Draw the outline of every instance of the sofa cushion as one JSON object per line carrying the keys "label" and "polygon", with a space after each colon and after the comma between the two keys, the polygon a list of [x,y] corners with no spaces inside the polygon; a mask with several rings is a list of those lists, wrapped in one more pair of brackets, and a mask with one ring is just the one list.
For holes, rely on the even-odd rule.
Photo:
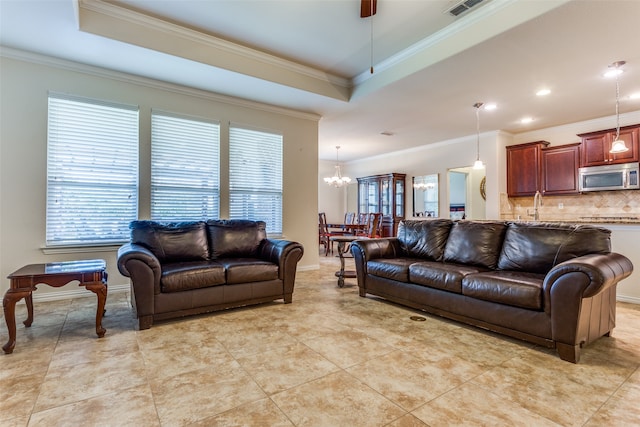
{"label": "sofa cushion", "polygon": [[446,245],[444,255],[444,261],[454,263],[481,266],[492,269],[496,268],[498,261],[506,228],[506,224],[501,222],[486,222],[456,221],[452,227]]}
{"label": "sofa cushion", "polygon": [[545,274],[556,265],[569,259],[588,254],[605,254],[610,252],[610,230],[594,226],[552,223],[510,223],[508,226],[498,264],[498,268],[503,270],[524,271]]}
{"label": "sofa cushion", "polygon": [[265,261],[258,260],[254,258],[224,258],[217,261],[226,268],[226,284],[246,283],[273,280],[278,279],[278,265]]}
{"label": "sofa cushion", "polygon": [[139,244],[147,248],[159,259],[161,263],[170,262],[208,260],[209,252],[205,223],[201,221],[191,222],[182,222],[164,223],[142,220],[140,221],[132,221],[129,225],[131,232],[131,243]]}
{"label": "sofa cushion", "polygon": [[378,259],[367,261],[367,270],[368,274],[402,282],[409,282],[409,266],[414,263],[421,261],[420,259],[406,258],[393,258],[387,259],[382,258]]}
{"label": "sofa cushion", "polygon": [[462,294],[474,298],[527,309],[542,310],[542,287],[545,275],[541,274],[521,272],[499,271],[492,271],[488,272],[468,275],[462,280]]}
{"label": "sofa cushion", "polygon": [[225,267],[214,261],[199,261],[197,262],[190,262],[168,263],[163,265],[160,284],[162,292],[166,293],[183,291],[225,284]]}
{"label": "sofa cushion", "polygon": [[258,250],[262,241],[266,239],[266,223],[262,221],[240,220],[210,220],[206,222],[209,237],[211,257],[213,259],[224,257],[254,257],[258,255]]}
{"label": "sofa cushion", "polygon": [[481,267],[467,266],[456,264],[448,264],[437,262],[430,262],[420,262],[411,264],[409,268],[409,280],[414,283],[455,293],[461,293],[461,289],[462,279],[469,274],[486,270]]}
{"label": "sofa cushion", "polygon": [[421,258],[434,261],[438,261],[442,260],[448,236],[453,222],[448,219],[436,219],[432,220],[405,220],[401,221],[398,227],[397,238],[399,239],[402,248],[409,257]]}

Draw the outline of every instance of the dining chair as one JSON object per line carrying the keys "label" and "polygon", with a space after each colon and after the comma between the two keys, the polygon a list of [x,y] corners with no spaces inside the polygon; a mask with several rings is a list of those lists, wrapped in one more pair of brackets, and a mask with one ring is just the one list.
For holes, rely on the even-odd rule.
{"label": "dining chair", "polygon": [[344,235],[349,235],[354,234],[354,232],[353,227],[349,226],[352,225],[356,223],[356,219],[357,217],[355,213],[356,212],[346,212],[344,217],[344,221],[340,229],[336,231],[332,230],[330,231],[336,233],[341,233]]}
{"label": "dining chair", "polygon": [[358,230],[358,235],[365,237],[374,238],[381,237],[381,227],[382,213],[369,213],[365,222],[366,225],[364,229]]}
{"label": "dining chair", "polygon": [[358,224],[366,224],[368,219],[368,213],[362,213],[358,214]]}
{"label": "dining chair", "polygon": [[330,239],[330,237],[343,234],[330,232],[327,223],[326,218],[326,214],[323,212],[319,212],[319,243],[324,246],[325,250],[325,256],[327,256],[330,251],[333,255],[333,243]]}

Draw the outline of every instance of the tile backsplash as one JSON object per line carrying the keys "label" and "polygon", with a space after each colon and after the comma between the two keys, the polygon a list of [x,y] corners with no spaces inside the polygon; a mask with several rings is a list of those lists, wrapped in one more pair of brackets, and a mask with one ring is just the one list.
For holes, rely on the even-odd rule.
{"label": "tile backsplash", "polygon": [[[539,220],[544,221],[590,222],[623,222],[635,223],[640,222],[640,190],[622,190],[620,191],[602,191],[586,193],[576,195],[556,196],[543,196],[541,205],[539,209]],[[533,220],[533,197],[508,197],[506,193],[500,193],[500,214],[502,220]]]}

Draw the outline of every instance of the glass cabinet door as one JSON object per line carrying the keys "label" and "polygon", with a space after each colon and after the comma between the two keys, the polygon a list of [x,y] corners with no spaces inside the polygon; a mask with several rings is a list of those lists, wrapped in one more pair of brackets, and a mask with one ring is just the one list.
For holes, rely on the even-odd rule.
{"label": "glass cabinet door", "polygon": [[376,181],[372,181],[368,183],[368,192],[367,190],[368,197],[368,201],[366,213],[375,213],[380,212],[379,197],[379,183]]}
{"label": "glass cabinet door", "polygon": [[368,213],[368,184],[366,181],[358,182],[358,213]]}
{"label": "glass cabinet door", "polygon": [[405,196],[404,185],[405,185],[404,180],[396,179],[395,182],[395,216],[403,218],[404,216],[404,203],[405,205],[404,194]]}
{"label": "glass cabinet door", "polygon": [[383,178],[380,180],[381,190],[381,212],[383,216],[387,216],[391,215],[392,211],[391,206],[392,195],[392,191],[391,180],[387,178]]}

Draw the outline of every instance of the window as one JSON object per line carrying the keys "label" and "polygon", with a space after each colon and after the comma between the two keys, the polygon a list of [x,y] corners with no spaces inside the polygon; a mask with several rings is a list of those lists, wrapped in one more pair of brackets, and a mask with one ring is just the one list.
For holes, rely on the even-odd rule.
{"label": "window", "polygon": [[219,124],[205,121],[185,118],[162,112],[152,112],[151,185],[151,218],[155,220],[170,220],[174,221],[213,218],[219,218],[219,151],[220,139]]}
{"label": "window", "polygon": [[230,195],[230,219],[242,219],[261,220],[266,222],[268,234],[282,234],[282,148],[283,140],[282,135],[235,126],[231,126],[229,131]]}
{"label": "window", "polygon": [[138,107],[129,106],[56,94],[49,95],[47,175],[46,246],[113,244],[125,242],[129,237],[128,223],[137,218],[138,166]]}

